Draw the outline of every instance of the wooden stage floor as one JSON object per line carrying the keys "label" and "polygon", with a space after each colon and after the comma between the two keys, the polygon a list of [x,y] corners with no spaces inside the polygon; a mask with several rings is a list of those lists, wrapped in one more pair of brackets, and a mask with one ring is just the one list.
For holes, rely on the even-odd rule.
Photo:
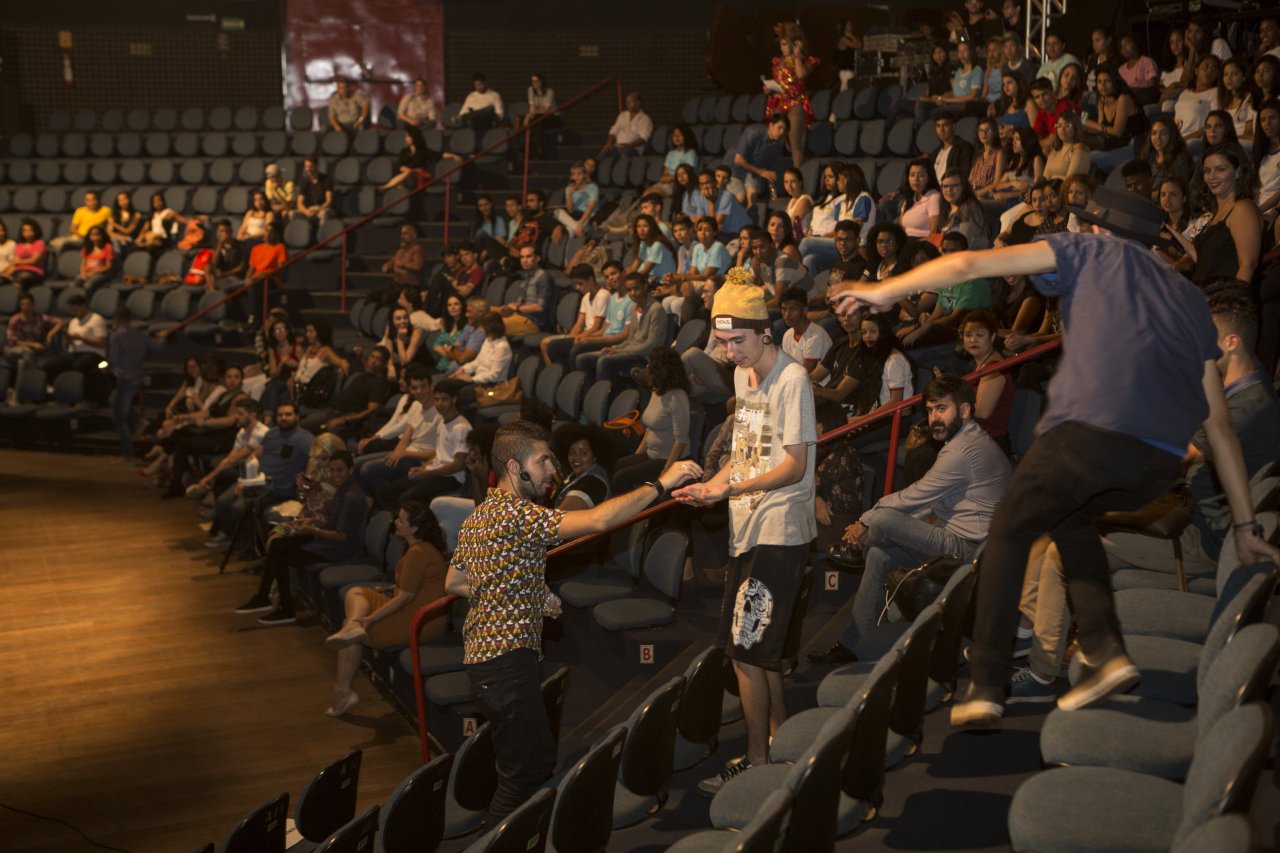
{"label": "wooden stage floor", "polygon": [[[67,820],[101,843],[137,853],[187,851],[208,840],[220,845],[227,831],[248,811],[284,790],[290,793],[290,811],[307,780],[327,762],[356,747],[364,750],[358,808],[381,802],[419,762],[416,735],[361,675],[355,684],[363,700],[344,721],[325,717],[336,657],[321,646],[323,632],[311,619],[298,626],[267,628],[230,611],[252,593],[255,582],[233,561],[226,576],[217,575],[217,553],[205,549],[193,501],[163,501],[143,484],[133,467],[111,458],[4,450],[0,452],[0,737],[4,752],[0,804]],[[30,853],[93,850],[73,830],[0,807],[0,849]]]}

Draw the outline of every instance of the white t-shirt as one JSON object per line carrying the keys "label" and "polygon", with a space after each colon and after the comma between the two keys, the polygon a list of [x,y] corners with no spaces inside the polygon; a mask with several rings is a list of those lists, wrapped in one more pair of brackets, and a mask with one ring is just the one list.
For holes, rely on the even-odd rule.
{"label": "white t-shirt", "polygon": [[787,329],[783,335],[782,348],[784,352],[802,365],[809,361],[820,361],[832,346],[832,340],[826,330],[818,323],[810,322],[798,340],[793,330]]}
{"label": "white t-shirt", "polygon": [[256,450],[260,447],[265,436],[270,428],[264,423],[258,422],[249,430],[243,428],[237,431],[232,451],[246,449]]}
{"label": "white t-shirt", "polygon": [[786,446],[808,445],[805,475],[798,483],[764,492],[749,492],[730,499],[730,555],[738,556],[761,544],[788,545],[806,544],[816,537],[814,510],[814,482],[816,431],[813,394],[807,371],[784,352],[779,352],[774,367],[758,386],[752,387],[749,368],[735,368],[736,407],[732,419],[731,483],[743,482],[764,475],[783,462]]}
{"label": "white t-shirt", "polygon": [[424,453],[428,450],[435,448],[442,420],[434,407],[424,410],[420,405],[411,408],[406,420],[404,428],[409,431],[410,437],[408,451],[414,453]]}
{"label": "white t-shirt", "polygon": [[877,405],[883,406],[889,402],[891,391],[901,389],[903,393],[903,400],[913,394],[912,369],[906,357],[900,351],[894,350],[886,361],[882,374],[882,382]]}
{"label": "white t-shirt", "polygon": [[426,312],[421,310],[410,312],[409,320],[412,327],[420,330],[425,333],[439,331],[442,327],[441,322]]}
{"label": "white t-shirt", "polygon": [[504,107],[502,97],[491,88],[482,93],[474,90],[467,95],[459,112],[459,116],[489,108],[493,109],[496,115],[500,120],[504,115]]}
{"label": "white t-shirt", "polygon": [[398,438],[408,424],[410,416],[415,412],[421,415],[422,405],[408,394],[404,394],[400,398],[390,419],[374,433],[374,438],[383,439],[393,439]]}
{"label": "white t-shirt", "polygon": [[1260,162],[1258,170],[1258,178],[1260,187],[1258,195],[1259,203],[1264,202],[1280,190],[1280,151],[1272,151]]}
{"label": "white t-shirt", "polygon": [[494,339],[486,338],[482,344],[475,359],[461,366],[459,372],[469,376],[478,384],[492,384],[504,381],[508,378],[508,374],[512,359],[512,350],[507,337]]}
{"label": "white t-shirt", "polygon": [[8,239],[0,244],[0,270],[6,269],[13,261],[16,244],[13,239]]}
{"label": "white t-shirt", "polygon": [[648,140],[653,133],[653,123],[651,118],[642,110],[634,114],[624,109],[618,116],[609,131],[609,135],[613,136],[619,145],[627,145]]}
{"label": "white t-shirt", "polygon": [[584,325],[584,331],[592,328],[598,319],[605,316],[610,294],[605,288],[599,288],[594,296],[582,299],[580,304],[579,313],[583,315]]}
{"label": "white t-shirt", "polygon": [[[458,455],[467,451],[466,438],[472,428],[470,423],[465,417],[458,415],[450,422],[440,424],[436,432],[435,457],[425,468],[428,472],[453,462]],[[464,469],[449,475],[460,483],[464,481],[466,473]],[[440,420],[437,414],[436,421]]]}
{"label": "white t-shirt", "polygon": [[[68,334],[77,335],[106,339],[108,333],[105,318],[94,312],[90,312],[82,319],[72,317],[68,325]],[[105,357],[106,353],[105,344],[101,346],[90,345],[81,340],[73,340],[68,348],[69,353],[95,353]]]}
{"label": "white t-shirt", "polygon": [[1189,88],[1183,91],[1176,100],[1174,112],[1175,123],[1184,137],[1203,129],[1208,113],[1218,108],[1217,88],[1214,87],[1201,92],[1196,92]]}

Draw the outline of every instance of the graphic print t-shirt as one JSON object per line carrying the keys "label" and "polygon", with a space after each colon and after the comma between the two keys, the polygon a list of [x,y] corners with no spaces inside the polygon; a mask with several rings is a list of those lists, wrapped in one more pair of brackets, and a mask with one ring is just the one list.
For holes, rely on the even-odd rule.
{"label": "graphic print t-shirt", "polygon": [[813,395],[808,375],[801,364],[779,350],[774,367],[758,387],[749,386],[750,371],[744,367],[735,370],[736,409],[734,414],[730,483],[742,482],[766,474],[782,462],[786,446],[809,445],[804,478],[794,484],[765,492],[751,492],[729,499],[731,526],[730,554],[736,557],[759,544],[792,545],[809,543],[816,535],[814,512],[814,480],[816,429]]}

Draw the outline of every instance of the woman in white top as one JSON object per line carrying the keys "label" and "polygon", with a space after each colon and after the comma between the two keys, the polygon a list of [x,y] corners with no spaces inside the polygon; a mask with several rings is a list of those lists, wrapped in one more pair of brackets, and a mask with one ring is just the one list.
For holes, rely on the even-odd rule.
{"label": "woman in white top", "polygon": [[1219,108],[1227,112],[1234,126],[1238,140],[1248,151],[1255,136],[1255,105],[1248,84],[1248,66],[1243,60],[1234,57],[1223,63],[1221,79],[1218,96]]}
{"label": "woman in white top", "polygon": [[349,371],[349,362],[336,354],[332,347],[332,330],[327,321],[318,318],[307,322],[304,334],[305,348],[299,360],[298,366],[287,382],[292,399],[298,400],[303,390],[325,366],[333,366],[345,373]]}
{"label": "woman in white top", "polygon": [[1221,77],[1221,61],[1212,54],[1206,54],[1198,58],[1195,67],[1195,84],[1179,95],[1174,108],[1174,120],[1184,140],[1199,138],[1203,135],[1204,121],[1210,111],[1218,108],[1219,93],[1218,84]]}
{"label": "woman in white top", "polygon": [[799,169],[791,167],[785,170],[783,181],[784,189],[787,195],[786,213],[791,221],[794,238],[798,240],[809,232],[813,210],[813,200],[804,190],[804,180],[803,175]]}
{"label": "woman in white top", "polygon": [[491,385],[505,381],[508,377],[512,360],[512,350],[506,335],[501,316],[495,312],[489,312],[478,322],[485,334],[485,338],[475,359],[462,365],[453,375],[456,380],[478,385]]}
{"label": "woman in white top", "polygon": [[3,223],[0,223],[0,279],[5,279],[13,266],[14,256],[14,252],[16,244],[8,235],[7,228]]}
{"label": "woman in white top", "polygon": [[528,111],[526,116],[515,118],[513,125],[518,130],[526,124],[535,120],[540,116],[550,113],[556,106],[556,101],[554,89],[546,85],[545,77],[539,72],[534,72],[531,76],[527,94]]}
{"label": "woman in white top", "polygon": [[275,213],[271,209],[264,192],[259,189],[253,192],[250,208],[245,213],[236,238],[240,242],[251,245],[261,242],[265,239],[267,227],[275,218]]}
{"label": "woman in white top", "polygon": [[1161,73],[1159,100],[1166,111],[1171,108],[1172,103],[1187,85],[1191,64],[1191,50],[1186,42],[1184,30],[1174,29],[1169,36],[1169,50],[1173,58],[1173,67]]}
{"label": "woman in white top", "polygon": [[618,460],[615,466],[613,480],[615,492],[624,493],[649,480],[655,479],[670,465],[689,456],[691,447],[690,428],[689,380],[680,356],[671,347],[658,347],[650,352],[647,369],[647,381],[651,395],[641,417],[645,433],[635,453]]}
{"label": "woman in white top", "polygon": [[828,163],[821,168],[818,195],[813,201],[809,225],[809,235],[817,237],[829,237],[833,236],[836,223],[838,206],[845,196],[838,189],[840,180],[836,165]]}
{"label": "woman in white top", "polygon": [[1259,184],[1259,207],[1264,219],[1264,227],[1268,229],[1274,226],[1280,206],[1280,100],[1272,99],[1261,104],[1258,113],[1253,159]]}
{"label": "woman in white top", "polygon": [[862,344],[869,357],[877,361],[883,360],[880,388],[876,407],[871,411],[877,411],[897,403],[913,394],[913,373],[910,363],[902,350],[901,346],[890,325],[890,313],[866,316],[861,323]]}

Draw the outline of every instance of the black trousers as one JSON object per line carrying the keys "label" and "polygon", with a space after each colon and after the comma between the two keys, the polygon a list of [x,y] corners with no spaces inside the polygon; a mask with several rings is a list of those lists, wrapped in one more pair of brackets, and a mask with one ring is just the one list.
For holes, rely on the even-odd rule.
{"label": "black trousers", "polygon": [[1076,613],[1079,645],[1088,659],[1123,650],[1106,555],[1094,522],[1104,512],[1135,510],[1166,492],[1175,482],[1180,470],[1180,458],[1132,437],[1095,428],[1079,422],[1065,422],[1040,435],[1016,469],[992,520],[986,545],[978,566],[972,674],[976,686],[1001,689],[1009,680],[1021,589],[1031,544],[1041,535],[1050,533],[1061,554],[1071,608]]}
{"label": "black trousers", "polygon": [[524,803],[553,774],[556,758],[556,749],[541,692],[538,652],[531,649],[517,649],[481,663],[467,665],[466,670],[470,680],[473,700],[491,726],[499,783],[489,810],[494,818],[506,815]]}
{"label": "black trousers", "polygon": [[293,610],[291,591],[290,567],[301,566],[324,560],[322,556],[308,550],[306,546],[314,541],[314,537],[307,535],[277,537],[269,542],[258,592],[260,597],[265,598],[269,595],[272,582],[277,583],[279,596],[278,608],[292,614]]}

